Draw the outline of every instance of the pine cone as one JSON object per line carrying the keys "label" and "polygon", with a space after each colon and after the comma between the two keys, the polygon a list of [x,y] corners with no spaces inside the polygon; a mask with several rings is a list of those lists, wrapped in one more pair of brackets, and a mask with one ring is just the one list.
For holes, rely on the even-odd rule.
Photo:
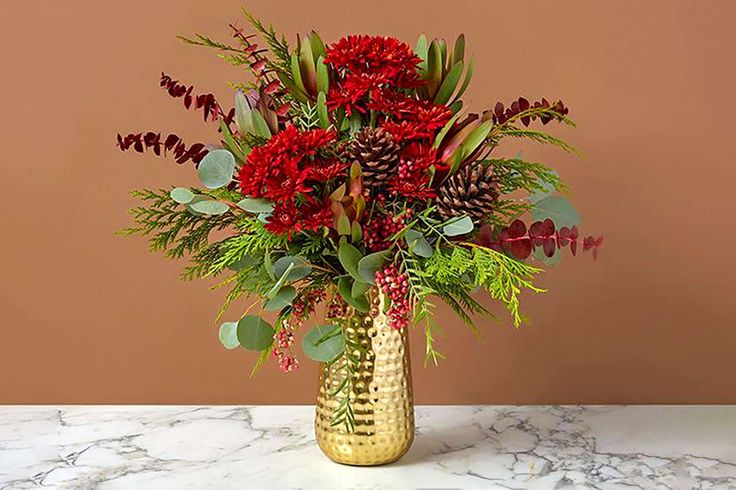
{"label": "pine cone", "polygon": [[398,164],[400,147],[393,140],[392,136],[381,128],[373,128],[367,127],[356,133],[348,148],[348,155],[351,161],[357,161],[361,166],[364,185],[380,185],[386,182],[395,172]]}
{"label": "pine cone", "polygon": [[479,221],[492,212],[499,195],[497,185],[494,178],[492,166],[480,164],[464,166],[455,174],[446,180],[439,188],[437,202],[439,214],[445,219],[465,215],[469,216],[475,221]]}

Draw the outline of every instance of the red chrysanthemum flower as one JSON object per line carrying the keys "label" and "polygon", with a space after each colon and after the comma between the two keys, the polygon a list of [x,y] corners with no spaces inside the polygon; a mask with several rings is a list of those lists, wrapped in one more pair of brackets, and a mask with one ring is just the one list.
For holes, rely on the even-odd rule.
{"label": "red chrysanthemum flower", "polygon": [[394,38],[378,36],[355,35],[346,37],[327,47],[325,61],[337,72],[337,78],[328,95],[327,102],[329,107],[345,107],[349,114],[355,109],[361,112],[365,111],[363,106],[377,90],[387,87],[400,88],[410,88],[420,86],[423,82],[420,78],[417,66],[422,62],[409,45]]}
{"label": "red chrysanthemum flower", "polygon": [[298,211],[295,205],[292,201],[284,201],[276,203],[272,212],[266,221],[265,228],[272,233],[279,235],[287,234],[289,240],[293,233],[297,233],[301,231],[302,227],[297,218]]}
{"label": "red chrysanthemum flower", "polygon": [[446,125],[452,116],[452,112],[447,106],[417,99],[404,94],[390,91],[383,91],[368,104],[366,108],[388,114],[387,119],[381,126],[394,137],[394,140],[398,142],[427,138],[432,138],[440,128]]}

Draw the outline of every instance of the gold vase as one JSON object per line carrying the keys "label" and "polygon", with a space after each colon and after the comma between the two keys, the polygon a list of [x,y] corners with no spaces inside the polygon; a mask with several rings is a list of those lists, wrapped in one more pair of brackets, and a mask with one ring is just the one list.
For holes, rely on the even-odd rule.
{"label": "gold vase", "polygon": [[[371,301],[370,311],[363,316],[350,309],[345,317],[338,320],[344,329],[346,342],[346,353],[331,365],[323,364],[320,372],[315,421],[316,440],[323,453],[335,462],[351,465],[370,466],[391,463],[401,458],[408,450],[414,439],[414,411],[408,337],[406,329],[396,330],[389,326],[387,317],[383,311],[384,295],[374,288],[369,294]],[[345,410],[342,417],[335,417],[341,408]],[[345,396],[349,396],[349,409],[345,403]]]}

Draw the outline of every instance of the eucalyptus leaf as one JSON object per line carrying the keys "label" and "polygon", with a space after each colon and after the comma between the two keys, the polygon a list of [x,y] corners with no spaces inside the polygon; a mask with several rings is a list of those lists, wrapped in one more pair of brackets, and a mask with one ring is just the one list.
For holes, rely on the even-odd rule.
{"label": "eucalyptus leaf", "polygon": [[353,279],[347,276],[342,276],[338,282],[338,292],[345,301],[356,310],[361,313],[367,313],[369,310],[369,302],[365,296],[352,297]]}
{"label": "eucalyptus leaf", "polygon": [[201,213],[205,215],[220,215],[225,213],[229,210],[229,206],[223,202],[211,200],[205,200],[201,201],[195,202],[189,206],[195,211]]}
{"label": "eucalyptus leaf", "polygon": [[272,288],[266,293],[267,298],[272,299],[278,292],[285,283],[290,272],[293,269],[294,265],[293,263],[289,264],[285,272],[278,276],[275,275],[275,271],[272,269],[273,274],[274,272],[274,277],[278,277],[278,279]]}
{"label": "eucalyptus leaf", "polygon": [[558,230],[562,227],[570,227],[579,225],[581,220],[579,214],[572,204],[565,197],[552,195],[544,198],[535,203],[531,211],[532,217],[532,221],[541,221],[550,218],[553,222]]}
{"label": "eucalyptus leaf", "polygon": [[273,327],[260,317],[255,315],[245,315],[237,324],[237,338],[240,345],[249,350],[262,351],[270,347],[273,341],[273,337],[275,333]]}
{"label": "eucalyptus leaf", "polygon": [[428,241],[423,234],[413,229],[408,229],[404,235],[406,242],[409,247],[409,251],[417,255],[425,258],[429,258],[433,255],[434,251]]}
{"label": "eucalyptus leaf", "polygon": [[234,349],[240,345],[237,335],[238,322],[225,322],[220,326],[219,331],[219,339],[222,345],[227,349]]}
{"label": "eucalyptus leaf", "polygon": [[[543,181],[541,178],[537,178],[537,184],[542,188],[536,190],[530,194],[528,198],[531,204],[535,204],[544,198],[550,195],[556,191],[555,186],[551,183]],[[554,170],[550,170],[550,174],[555,176],[559,179],[559,173]]]}
{"label": "eucalyptus leaf", "polygon": [[321,325],[315,327],[304,336],[302,343],[302,348],[306,356],[313,360],[320,362],[329,362],[335,359],[344,352],[345,345],[341,327],[338,325]]}
{"label": "eucalyptus leaf", "polygon": [[282,309],[287,306],[291,305],[297,294],[296,289],[292,286],[284,286],[270,299],[264,304],[263,309],[267,311],[277,311]]}
{"label": "eucalyptus leaf", "polygon": [[176,202],[180,204],[188,204],[194,199],[195,195],[191,190],[187,188],[178,187],[170,190],[170,197]]}
{"label": "eucalyptus leaf", "polygon": [[199,164],[198,169],[198,174],[203,185],[209,189],[216,189],[229,184],[232,180],[236,164],[234,156],[229,151],[222,149],[216,149],[208,152]]}
{"label": "eucalyptus leaf", "polygon": [[375,273],[385,265],[390,255],[388,251],[380,251],[364,256],[358,263],[358,274],[361,280],[370,284],[375,284]]}
{"label": "eucalyptus leaf", "polygon": [[355,280],[351,288],[351,295],[353,298],[357,298],[361,296],[364,296],[367,291],[371,288],[371,285],[362,281]]}
{"label": "eucalyptus leaf", "polygon": [[189,203],[185,205],[186,209],[193,215],[202,217],[207,215],[197,211],[192,208],[192,204],[193,205],[200,202],[208,201],[210,199],[206,196],[200,195],[196,195]]}
{"label": "eucalyptus leaf", "polygon": [[345,242],[340,245],[338,249],[338,258],[347,273],[356,280],[362,280],[358,272],[358,266],[359,262],[363,257],[359,250],[351,244]]}
{"label": "eucalyptus leaf", "polygon": [[[282,277],[285,273],[287,282],[299,280],[304,278],[312,271],[312,267],[307,262],[305,258],[300,256],[285,256],[276,261],[273,266],[273,271],[276,277]],[[288,274],[285,272],[289,270]]]}
{"label": "eucalyptus leaf", "polygon": [[270,213],[274,207],[274,203],[262,198],[249,198],[247,197],[238,202],[237,206],[246,211],[253,213]]}
{"label": "eucalyptus leaf", "polygon": [[474,227],[471,217],[465,216],[461,217],[461,218],[454,220],[443,226],[443,231],[445,235],[450,236],[458,236],[467,234],[473,231]]}
{"label": "eucalyptus leaf", "polygon": [[258,264],[261,262],[259,260],[251,256],[246,254],[236,261],[226,267],[229,269],[237,272],[247,267],[250,267]]}

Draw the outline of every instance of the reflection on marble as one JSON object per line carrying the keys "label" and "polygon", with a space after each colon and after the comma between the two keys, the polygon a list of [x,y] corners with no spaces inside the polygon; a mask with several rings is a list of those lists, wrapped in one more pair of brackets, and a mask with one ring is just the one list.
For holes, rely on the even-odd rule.
{"label": "reflection on marble", "polygon": [[411,451],[399,462],[383,467],[361,468],[336,465],[322,456],[313,440],[313,406],[204,407],[78,406],[74,407],[0,407],[0,489],[60,488],[65,489],[321,489],[608,489],[635,488],[680,489],[736,489],[736,407],[596,406],[505,407],[493,406],[425,406],[417,408],[417,437]]}

